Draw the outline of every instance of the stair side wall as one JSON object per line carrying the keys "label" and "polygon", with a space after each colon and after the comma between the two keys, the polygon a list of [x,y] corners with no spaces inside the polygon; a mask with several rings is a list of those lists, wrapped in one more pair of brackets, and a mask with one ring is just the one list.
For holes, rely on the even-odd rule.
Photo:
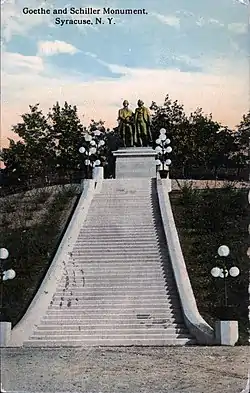
{"label": "stair side wall", "polygon": [[91,202],[95,193],[95,180],[85,180],[84,184],[84,188],[72,218],[60,244],[44,279],[29,307],[26,313],[20,321],[12,330],[11,339],[8,346],[13,347],[22,346],[24,341],[32,334],[35,325],[39,324],[40,320],[47,310],[58,285],[61,279],[64,267],[75,244],[84,220],[86,219]]}
{"label": "stair side wall", "polygon": [[168,184],[170,180],[164,180],[157,176],[157,191],[164,230],[175,279],[182,307],[185,323],[189,331],[196,339],[199,344],[206,345],[215,345],[215,334],[213,328],[203,319],[198,310],[195,298],[190,281],[182,251],[178,234],[175,223],[170,201],[169,196],[169,188]]}

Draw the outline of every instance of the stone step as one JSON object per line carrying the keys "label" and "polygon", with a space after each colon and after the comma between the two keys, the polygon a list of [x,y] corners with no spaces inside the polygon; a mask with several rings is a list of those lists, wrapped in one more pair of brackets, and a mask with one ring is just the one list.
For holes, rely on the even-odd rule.
{"label": "stone step", "polygon": [[[77,279],[81,282],[83,278],[87,279],[91,279],[96,277],[96,279],[105,281],[106,280],[110,280],[110,282],[117,279],[121,280],[125,280],[125,282],[130,281],[135,283],[139,281],[140,282],[147,282],[152,281],[152,284],[157,284],[165,281],[165,277],[163,271],[155,272],[150,270],[142,273],[141,272],[125,271],[121,271],[119,274],[119,271],[110,272],[106,272],[102,270],[95,272],[84,272],[84,263],[83,266],[83,272],[80,276],[80,273],[77,275],[73,273],[68,273],[67,271],[61,276],[61,280],[66,280],[67,277],[71,280]],[[172,279],[172,275],[165,274],[168,279]]]}
{"label": "stone step", "polygon": [[163,272],[164,268],[168,271],[172,271],[171,265],[169,263],[166,267],[161,261],[148,262],[140,261],[135,263],[130,261],[122,262],[124,261],[116,262],[105,262],[99,261],[93,262],[89,265],[88,261],[76,262],[70,259],[66,268],[64,268],[68,271],[79,271],[90,269],[99,271],[103,269],[108,270],[110,269],[119,271],[123,269],[127,271],[130,270],[137,271],[143,275],[144,271],[148,272],[149,271],[155,271],[159,272],[159,271]]}
{"label": "stone step", "polygon": [[133,327],[128,325],[120,326],[105,326],[101,327],[81,326],[80,325],[73,327],[66,326],[62,328],[62,326],[54,325],[56,326],[47,326],[37,327],[33,335],[73,335],[71,336],[82,334],[86,335],[103,334],[105,331],[105,335],[113,334],[117,335],[130,334],[148,334],[146,333],[154,334],[163,333],[177,335],[182,334],[188,336],[189,334],[187,329],[182,329],[169,327],[165,327],[162,325],[153,326],[155,325],[141,325],[137,324],[139,325]]}
{"label": "stone step", "polygon": [[173,316],[172,314],[168,315],[163,315],[150,318],[138,318],[134,315],[127,315],[123,317],[120,315],[114,315],[111,317],[107,318],[107,316],[102,318],[98,315],[99,316],[88,315],[84,318],[81,316],[75,316],[67,315],[62,317],[47,315],[43,317],[38,326],[46,325],[44,326],[56,325],[77,326],[81,325],[92,326],[102,326],[104,325],[108,327],[109,325],[113,326],[117,324],[122,325],[126,325],[149,324],[149,323],[156,324],[165,322],[159,322],[165,320],[167,324],[174,327],[180,325],[185,325],[181,314]]}
{"label": "stone step", "polygon": [[171,270],[170,267],[165,268],[159,264],[159,263],[153,266],[136,267],[125,264],[127,263],[122,263],[118,266],[114,263],[115,264],[106,263],[107,266],[99,264],[96,262],[90,265],[86,260],[81,262],[77,262],[77,265],[72,263],[68,266],[64,275],[68,273],[73,274],[82,274],[83,272],[88,274],[90,272],[98,273],[102,274],[102,272],[123,272],[129,274],[130,272],[134,272],[138,274],[142,275],[150,273],[159,273],[164,274],[164,272],[172,272],[172,268]]}
{"label": "stone step", "polygon": [[126,283],[116,284],[108,282],[103,283],[95,284],[95,282],[90,282],[86,281],[85,285],[76,286],[71,283],[67,284],[64,279],[58,284],[56,291],[63,290],[65,289],[65,283],[66,285],[66,290],[70,291],[75,290],[83,291],[88,290],[92,292],[97,291],[108,293],[115,293],[119,292],[126,293],[127,295],[135,293],[139,295],[143,293],[157,292],[162,291],[163,293],[170,294],[174,293],[178,290],[175,284],[176,283],[166,284],[164,280],[162,283],[157,282],[156,284],[148,286],[148,282],[145,283],[141,282],[137,282],[137,287],[132,283]]}
{"label": "stone step", "polygon": [[133,217],[121,216],[117,219],[113,219],[112,215],[112,211],[107,218],[107,213],[104,215],[98,218],[99,217],[94,217],[92,218],[87,216],[87,218],[84,222],[84,223],[87,227],[93,223],[94,221],[95,225],[98,225],[103,226],[103,225],[107,226],[116,225],[123,227],[123,225],[129,224],[130,226],[134,224],[138,226],[139,225],[147,225],[147,227],[152,226],[152,228],[154,224],[154,220],[149,220],[146,216],[145,218]]}
{"label": "stone step", "polygon": [[128,229],[113,227],[110,231],[108,228],[104,228],[101,230],[92,230],[92,228],[86,227],[83,229],[85,230],[81,229],[77,241],[82,240],[91,241],[91,239],[95,240],[106,241],[106,239],[113,242],[120,241],[126,242],[136,240],[146,241],[155,240],[159,240],[157,235],[154,230],[150,229],[146,232],[142,232],[141,230],[133,230],[133,228]]}
{"label": "stone step", "polygon": [[97,287],[93,290],[90,288],[85,288],[81,287],[83,288],[78,288],[71,291],[70,290],[60,291],[57,290],[53,296],[54,299],[65,296],[78,296],[76,297],[82,296],[86,298],[89,297],[94,297],[95,299],[102,298],[108,299],[119,298],[127,298],[129,299],[135,297],[139,298],[142,300],[145,298],[153,299],[154,297],[159,296],[163,297],[167,299],[172,299],[179,298],[177,293],[178,292],[174,290],[170,292],[168,291],[160,290],[153,292],[149,292],[146,290],[138,292],[139,291],[131,292],[131,293],[116,291],[105,291],[107,290],[100,291]]}
{"label": "stone step", "polygon": [[162,248],[167,249],[167,244],[164,240],[161,244],[159,240],[156,236],[149,235],[151,236],[140,235],[136,236],[135,234],[133,237],[133,233],[129,234],[118,232],[114,233],[112,236],[107,233],[103,232],[102,233],[95,235],[88,234],[84,235],[80,234],[75,244],[76,245],[86,244],[89,247],[99,245],[103,247],[115,245],[125,245],[129,246],[133,244],[136,249],[139,245],[152,248],[153,247]]}
{"label": "stone step", "polygon": [[109,305],[111,304],[105,304],[96,306],[96,304],[84,305],[85,304],[67,306],[67,302],[60,307],[59,305],[55,305],[49,306],[47,312],[53,315],[62,315],[66,312],[70,314],[80,315],[81,313],[90,315],[91,314],[96,314],[101,316],[105,311],[105,314],[111,314],[121,313],[122,315],[131,314],[150,314],[159,312],[166,313],[166,315],[177,310],[181,310],[181,306],[172,305],[169,303],[163,305],[161,304],[152,306],[142,305],[137,305],[129,304],[123,307],[119,304]]}
{"label": "stone step", "polygon": [[59,300],[57,299],[61,300],[61,298],[67,299],[68,298],[77,297],[78,301],[84,300],[88,301],[92,299],[92,300],[96,301],[100,300],[111,301],[131,301],[136,299],[136,300],[140,299],[140,301],[154,301],[162,299],[167,300],[165,301],[171,300],[175,301],[175,299],[179,299],[177,295],[175,297],[172,295],[168,295],[164,293],[160,293],[150,294],[145,293],[139,296],[137,295],[139,294],[127,295],[125,294],[121,295],[113,293],[114,294],[110,293],[107,297],[107,295],[103,293],[103,295],[98,295],[98,296],[92,292],[92,294],[79,293],[69,294],[62,293],[62,295],[61,295],[56,292],[53,296],[54,301]]}
{"label": "stone step", "polygon": [[125,230],[129,231],[140,232],[140,233],[145,232],[151,233],[152,230],[155,229],[154,224],[147,224],[149,223],[143,224],[138,223],[132,224],[131,225],[130,221],[126,224],[124,223],[121,227],[117,228],[112,225],[108,225],[108,223],[101,225],[96,225],[96,221],[93,225],[85,225],[87,221],[84,221],[84,225],[80,232],[82,232],[85,230],[90,229],[94,231],[98,231],[98,233],[102,233],[104,229],[106,231],[108,230],[113,231],[119,229],[119,231],[125,231]]}
{"label": "stone step", "polygon": [[[73,297],[64,297],[64,300],[59,299],[55,299],[48,309],[59,310],[62,308],[71,309],[80,309],[84,310],[91,309],[96,309],[100,310],[107,309],[113,309],[111,310],[121,309],[125,310],[130,309],[137,309],[141,307],[140,300],[136,299],[114,299],[111,301],[108,299],[80,299]],[[158,299],[147,299],[143,300],[143,306],[146,310],[146,308],[150,307],[150,309],[155,308],[171,309],[180,308],[179,299],[172,299],[171,301],[165,298],[160,298]],[[61,302],[63,304],[60,306]]]}
{"label": "stone step", "polygon": [[108,331],[110,332],[94,331],[90,334],[87,332],[72,332],[68,334],[65,332],[53,332],[47,331],[43,332],[39,331],[34,333],[29,339],[53,339],[57,340],[64,339],[69,341],[73,340],[84,339],[82,340],[91,339],[98,339],[96,340],[105,339],[130,339],[142,338],[149,339],[183,339],[191,339],[192,337],[187,333],[174,333],[162,330],[157,331],[148,329],[147,331],[132,331]]}
{"label": "stone step", "polygon": [[[112,258],[106,258],[103,263],[102,259],[98,257],[89,256],[77,256],[69,259],[68,263],[63,271],[62,276],[67,276],[69,272],[72,276],[73,275],[77,274],[82,276],[83,272],[87,274],[90,272],[93,272],[99,274],[106,273],[111,275],[112,273],[114,274],[123,272],[128,275],[132,273],[135,273],[142,278],[150,274],[154,275],[155,274],[163,276],[165,274],[170,277],[174,277],[172,268],[166,261],[154,259],[150,260],[146,260],[140,259],[138,265],[136,265],[136,261],[134,261],[134,257],[124,259],[120,259],[117,261],[116,257],[112,256]],[[130,258],[133,261],[129,262]]]}
{"label": "stone step", "polygon": [[[149,287],[151,287],[148,282],[144,283],[138,282],[136,283],[137,287],[133,288],[135,284],[127,283],[117,283],[115,284],[108,281],[105,282],[101,282],[100,286],[97,285],[95,280],[89,281],[87,280],[83,287],[83,279],[78,286],[74,283],[69,283],[68,285],[64,281],[59,284],[55,292],[63,291],[64,289],[68,291],[83,290],[83,291],[88,290],[93,292],[95,288],[98,291],[104,291],[107,293],[112,291],[122,290],[126,290],[128,294],[129,292],[138,294],[139,297],[142,292],[147,293]],[[174,291],[175,294],[177,290],[175,285],[171,286],[165,286],[165,281],[161,283],[157,283],[157,286],[154,282],[154,287],[159,290],[165,291],[171,295]]]}
{"label": "stone step", "polygon": [[[92,278],[83,279],[79,280],[79,279],[75,280],[71,279],[70,281],[62,280],[59,284],[57,288],[58,291],[64,289],[73,291],[77,287],[81,287],[85,289],[90,289],[91,291],[93,287],[98,287],[99,282],[101,287],[107,286],[107,288],[114,288],[121,287],[125,289],[130,285],[135,287],[137,286],[140,290],[143,286],[143,290],[146,292],[148,287],[151,285],[151,281],[150,279],[142,281],[136,280],[138,281],[132,280],[134,281],[126,280],[122,280],[118,278],[112,280],[112,282],[108,279],[102,280],[102,277]],[[158,281],[153,282],[152,284],[156,286],[157,284],[159,289],[166,289],[164,280]],[[168,289],[176,291],[176,286],[173,286]],[[133,287],[129,292],[133,293]]]}
{"label": "stone step", "polygon": [[[135,274],[131,275],[123,273],[119,274],[114,274],[111,276],[110,274],[106,274],[103,272],[98,274],[92,274],[84,273],[82,277],[80,276],[75,276],[70,274],[66,276],[63,276],[59,282],[60,286],[64,287],[71,285],[71,287],[77,286],[82,287],[84,286],[86,289],[86,285],[89,284],[92,286],[94,282],[99,283],[114,285],[124,285],[128,284],[136,286],[138,282],[140,284],[144,283],[145,288],[151,284],[151,282],[157,285],[158,283],[159,288],[164,288],[165,280],[163,276],[151,275],[150,274],[146,275],[142,278]],[[175,289],[175,286],[171,287]],[[130,291],[133,292],[133,289]]]}
{"label": "stone step", "polygon": [[53,311],[58,311],[63,310],[66,312],[70,311],[78,313],[85,312],[91,313],[95,311],[101,313],[108,313],[112,312],[115,313],[120,310],[127,313],[131,310],[139,314],[143,310],[147,310],[147,313],[151,313],[155,310],[159,310],[160,309],[164,312],[171,312],[176,310],[180,310],[181,307],[179,301],[161,301],[153,302],[153,306],[150,307],[151,303],[149,302],[145,303],[143,308],[141,308],[141,304],[138,302],[133,302],[127,301],[125,306],[124,301],[119,302],[110,302],[106,301],[102,302],[94,301],[77,301],[73,299],[66,299],[62,301],[58,300],[54,302],[48,306],[48,312]]}
{"label": "stone step", "polygon": [[145,278],[150,276],[152,278],[164,277],[164,273],[163,269],[159,268],[149,269],[140,270],[131,268],[125,266],[125,267],[119,269],[115,268],[106,268],[102,267],[98,268],[93,268],[83,263],[82,265],[82,269],[79,267],[69,267],[62,277],[63,280],[67,278],[75,280],[75,278],[81,280],[84,278],[86,279],[92,277],[102,277],[106,278],[113,277],[122,277],[129,278],[138,277],[139,274],[145,277]]}
{"label": "stone step", "polygon": [[76,340],[76,339],[69,341],[67,339],[61,340],[63,339],[54,340],[56,339],[46,339],[40,340],[36,338],[35,339],[24,342],[24,347],[66,347],[91,347],[108,346],[113,347],[122,346],[126,347],[127,346],[174,346],[195,345],[196,341],[194,339],[182,338],[184,339],[179,338],[175,339],[171,338],[162,339],[134,338],[127,338],[123,339],[117,338],[95,340],[91,339],[81,340],[83,339]]}
{"label": "stone step", "polygon": [[105,287],[102,291],[98,288],[93,289],[90,287],[75,288],[62,290],[66,288],[62,287],[62,289],[58,288],[53,296],[55,297],[68,296],[68,295],[73,296],[87,296],[103,297],[112,299],[114,297],[120,298],[128,296],[128,298],[132,296],[136,296],[141,299],[148,298],[152,298],[159,295],[164,296],[166,299],[179,298],[176,288],[170,291],[165,291],[164,289],[160,289],[157,291],[148,293],[146,289],[145,290],[130,292],[128,295],[124,290],[124,292],[113,290],[115,291],[109,290],[105,290]]}
{"label": "stone step", "polygon": [[114,262],[120,262],[124,261],[125,264],[127,260],[129,260],[136,264],[136,260],[147,263],[148,261],[156,263],[159,263],[165,258],[160,256],[155,257],[155,255],[151,255],[145,256],[141,255],[135,256],[127,254],[128,255],[115,255],[102,257],[102,255],[92,256],[94,255],[89,256],[85,256],[84,251],[78,252],[80,251],[74,252],[74,250],[71,254],[71,261],[78,261],[76,262],[82,261],[86,263],[85,260],[87,260],[90,264],[96,262],[106,262],[104,261],[116,263]]}
{"label": "stone step", "polygon": [[126,248],[124,247],[120,249],[120,253],[118,248],[116,249],[109,249],[107,248],[103,250],[101,249],[95,249],[90,246],[89,246],[85,248],[83,246],[79,245],[76,244],[73,249],[73,253],[75,254],[88,253],[88,254],[107,255],[113,254],[122,257],[129,254],[130,255],[147,256],[152,256],[157,257],[162,255],[160,251],[161,250],[148,248],[149,249],[142,248],[140,249],[126,246]]}
{"label": "stone step", "polygon": [[114,339],[118,338],[122,339],[126,339],[130,338],[134,339],[141,336],[143,338],[166,338],[164,339],[171,338],[192,338],[188,333],[184,334],[176,334],[170,333],[166,330],[153,331],[151,332],[149,328],[147,331],[137,331],[125,332],[121,333],[118,331],[110,331],[109,333],[98,331],[100,332],[93,332],[90,335],[84,332],[79,332],[72,333],[68,335],[63,332],[55,332],[54,334],[50,334],[47,331],[43,332],[37,332],[29,338],[33,338],[37,339],[41,338],[42,339],[46,338],[63,339],[71,340],[78,339],[83,339],[94,338],[98,339],[107,338]]}
{"label": "stone step", "polygon": [[90,318],[97,317],[102,318],[107,315],[112,319],[115,316],[122,319],[127,317],[132,316],[137,318],[137,315],[147,315],[157,317],[160,315],[166,318],[171,316],[175,316],[174,313],[179,313],[181,309],[176,307],[174,308],[167,307],[151,308],[152,309],[146,308],[141,308],[137,307],[136,309],[132,307],[128,308],[105,308],[105,310],[95,308],[86,308],[84,309],[79,307],[75,308],[68,307],[66,308],[59,307],[55,309],[49,307],[47,311],[47,316],[56,317],[65,317],[66,316],[78,318],[82,316],[82,317],[86,317]]}
{"label": "stone step", "polygon": [[124,242],[116,243],[114,243],[111,245],[103,241],[103,244],[98,243],[94,244],[90,243],[86,241],[79,240],[75,243],[74,250],[82,249],[85,248],[85,251],[89,251],[96,250],[94,251],[104,252],[112,250],[117,251],[124,252],[128,252],[139,253],[147,251],[149,253],[156,253],[160,254],[161,253],[161,249],[159,245],[158,246],[157,241],[148,243],[139,243],[135,245],[136,244],[128,244]]}
{"label": "stone step", "polygon": [[51,330],[70,331],[79,331],[79,327],[82,330],[86,329],[92,331],[92,329],[101,330],[107,329],[108,330],[113,330],[120,329],[124,330],[129,329],[153,329],[151,328],[158,329],[167,329],[169,333],[169,331],[174,332],[187,331],[186,325],[182,324],[175,324],[169,321],[163,321],[156,323],[151,323],[148,321],[142,323],[142,322],[138,320],[137,323],[132,323],[134,322],[128,323],[127,321],[115,322],[113,323],[108,320],[104,324],[102,320],[98,323],[94,324],[92,322],[88,324],[86,323],[82,323],[80,324],[75,321],[75,323],[71,325],[68,323],[60,324],[56,323],[48,325],[47,322],[42,321],[36,329],[43,331]]}

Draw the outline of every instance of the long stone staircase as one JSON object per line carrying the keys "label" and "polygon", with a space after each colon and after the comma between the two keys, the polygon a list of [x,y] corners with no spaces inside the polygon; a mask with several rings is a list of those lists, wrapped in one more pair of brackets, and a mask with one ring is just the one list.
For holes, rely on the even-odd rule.
{"label": "long stone staircase", "polygon": [[36,325],[33,333],[23,345],[27,346],[73,346],[164,345],[178,345],[195,344],[195,340],[189,334],[184,324],[180,304],[169,258],[159,210],[155,183],[155,179],[118,179],[104,180],[101,192],[95,194],[68,263],[64,267],[64,272],[47,312]]}

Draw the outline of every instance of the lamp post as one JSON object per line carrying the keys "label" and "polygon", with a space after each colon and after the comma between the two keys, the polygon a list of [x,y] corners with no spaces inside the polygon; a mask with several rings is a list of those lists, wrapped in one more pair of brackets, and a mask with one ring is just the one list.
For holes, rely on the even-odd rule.
{"label": "lamp post", "polygon": [[93,168],[101,165],[100,154],[105,145],[105,142],[103,138],[103,134],[100,130],[96,130],[91,133],[87,133],[84,137],[85,141],[84,146],[79,147],[79,152],[84,155],[84,163],[87,168],[87,170],[88,178],[92,178],[91,173]]}
{"label": "lamp post", "polygon": [[0,320],[1,322],[5,320],[5,317],[3,311],[3,282],[7,280],[11,280],[15,278],[16,274],[14,270],[12,269],[5,270],[4,266],[5,264],[5,260],[8,258],[9,254],[8,250],[5,248],[0,248],[0,311],[1,315],[0,316]]}
{"label": "lamp post", "polygon": [[157,154],[156,161],[156,165],[157,167],[161,167],[163,177],[164,176],[165,166],[167,170],[167,174],[166,177],[168,177],[169,173],[169,167],[172,163],[171,159],[167,158],[170,153],[172,152],[172,148],[170,145],[171,141],[166,135],[166,129],[162,128],[161,130],[160,128],[160,133],[159,137],[156,141],[157,147],[156,145],[155,151]]}
{"label": "lamp post", "polygon": [[[221,267],[215,267],[211,269],[211,275],[216,278],[222,278],[224,281],[224,307],[222,307],[221,313],[219,320],[215,321],[215,337],[217,342],[221,345],[234,346],[238,340],[239,336],[238,322],[232,313],[228,305],[228,301],[227,282],[229,276],[236,277],[240,274],[240,270],[237,266],[227,267],[225,261],[221,260]],[[229,246],[223,245],[218,248],[218,254],[222,259],[226,258],[230,253]]]}
{"label": "lamp post", "polygon": [[[224,281],[224,305],[226,309],[228,306],[228,300],[227,281],[229,276],[233,277],[237,277],[240,273],[240,271],[238,267],[237,266],[233,266],[230,268],[227,267],[225,262],[223,260],[221,266],[223,267],[215,267],[211,269],[211,275],[215,278],[222,278]],[[229,247],[225,245],[223,245],[218,248],[218,255],[223,258],[226,258],[230,253]]]}

